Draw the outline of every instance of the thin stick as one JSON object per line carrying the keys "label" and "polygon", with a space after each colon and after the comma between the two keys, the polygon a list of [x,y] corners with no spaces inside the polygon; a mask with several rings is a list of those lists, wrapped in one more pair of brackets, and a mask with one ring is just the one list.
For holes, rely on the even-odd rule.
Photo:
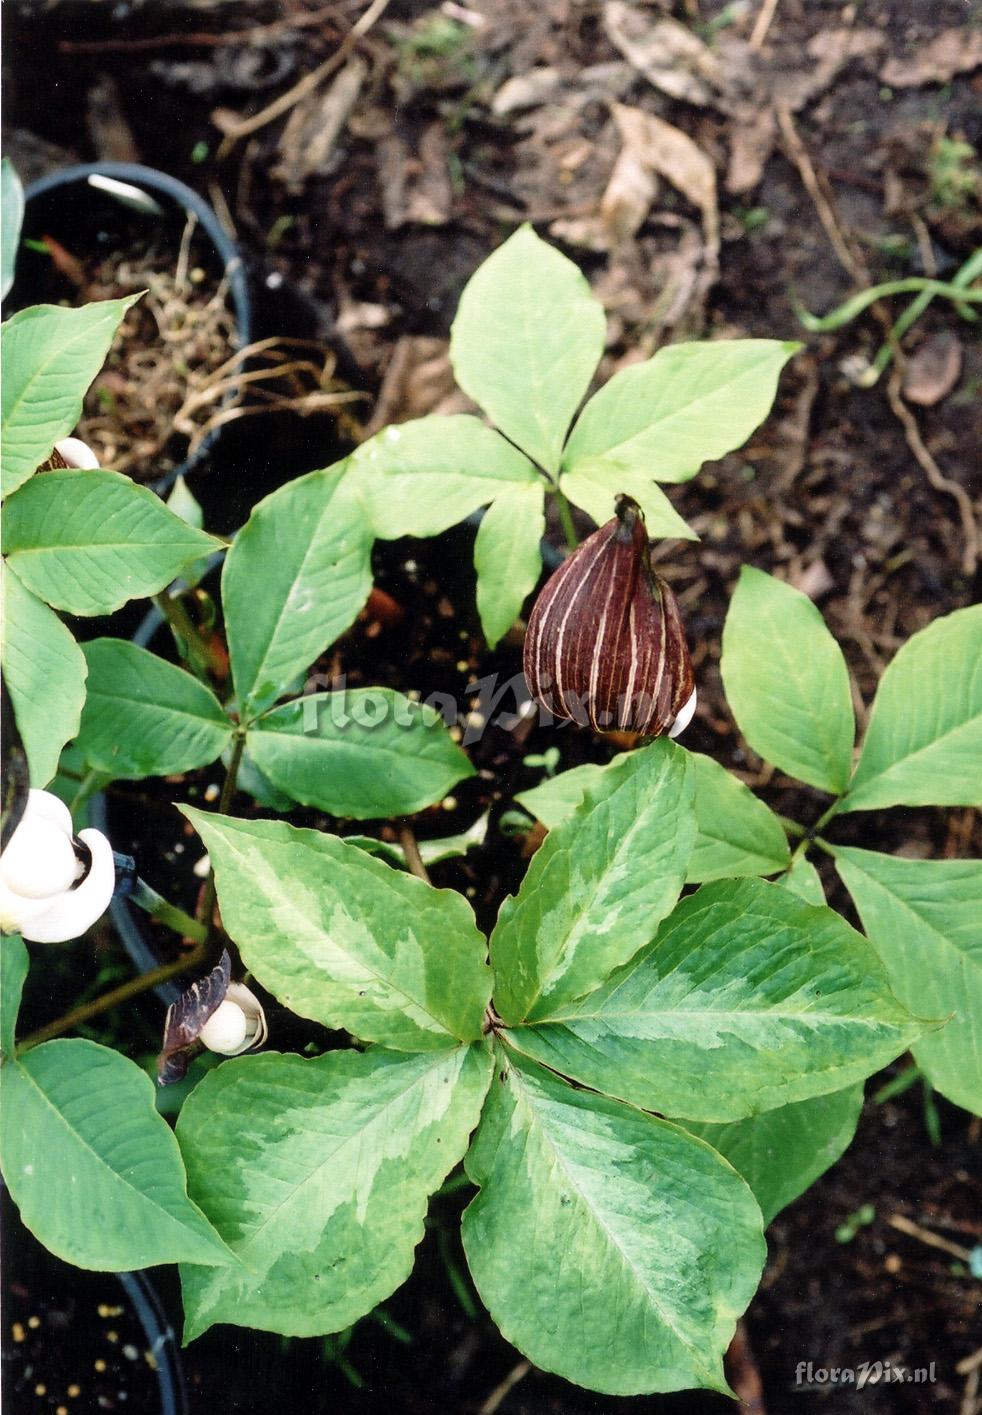
{"label": "thin stick", "polygon": [[891,1226],[926,1245],[934,1247],[966,1262],[970,1260],[970,1251],[962,1246],[949,1241],[911,1221],[901,1214],[894,1214],[889,1217],[888,1221]]}
{"label": "thin stick", "polygon": [[820,185],[816,172],[806,149],[795,127],[790,107],[786,102],[779,100],[774,107],[781,132],[791,156],[797,167],[803,183],[811,198],[824,229],[842,266],[858,284],[864,283],[864,273],[845,240],[834,212]]}
{"label": "thin stick", "polygon": [[359,40],[367,34],[388,7],[390,0],[372,0],[371,4],[355,23],[333,55],[302,78],[292,87],[255,115],[241,120],[221,109],[212,114],[212,120],[225,135],[218,151],[218,157],[224,157],[236,141],[258,130],[288,111],[319,86],[321,82],[344,63]]}
{"label": "thin stick", "polygon": [[951,496],[958,505],[964,536],[962,568],[967,577],[973,576],[978,564],[979,534],[972,501],[964,487],[944,475],[924,443],[916,419],[901,397],[902,370],[895,364],[887,383],[887,393],[891,408],[903,428],[910,451],[924,471],[932,487]]}
{"label": "thin stick", "polygon": [[513,1388],[527,1375],[531,1368],[531,1363],[524,1359],[517,1363],[501,1382],[491,1393],[479,1409],[478,1415],[495,1415],[504,1400]]}
{"label": "thin stick", "polygon": [[47,1040],[57,1037],[157,986],[198,966],[206,958],[206,945],[202,941],[183,957],[149,972],[142,974],[89,1002],[72,1009],[61,1017],[29,1034],[15,1049],[18,1056]]}
{"label": "thin stick", "polygon": [[336,17],[339,6],[335,3],[310,12],[304,12],[269,23],[215,33],[203,32],[181,34],[175,33],[129,39],[113,39],[93,41],[61,40],[58,45],[59,53],[78,53],[142,52],[177,46],[188,47],[217,47],[232,44],[262,44],[289,30],[314,26],[326,19]]}
{"label": "thin stick", "polygon": [[779,0],[763,0],[759,13],[749,40],[748,47],[753,51],[760,51],[776,12]]}

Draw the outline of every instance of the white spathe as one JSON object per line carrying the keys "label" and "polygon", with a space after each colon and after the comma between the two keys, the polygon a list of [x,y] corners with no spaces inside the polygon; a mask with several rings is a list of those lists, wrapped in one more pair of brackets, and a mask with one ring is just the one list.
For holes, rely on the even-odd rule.
{"label": "white spathe", "polygon": [[694,715],[697,701],[697,691],[694,687],[691,695],[681,709],[668,733],[669,737],[673,739],[678,737],[689,725]]}
{"label": "white spathe", "polygon": [[45,943],[62,942],[80,936],[104,913],[115,889],[115,867],[110,843],[98,829],[84,829],[77,838],[89,854],[88,868],[77,858],[70,813],[64,803],[50,792],[32,789],[22,818],[0,859],[0,927],[7,932],[19,932],[29,941]]}
{"label": "white spathe", "polygon": [[80,439],[72,436],[59,440],[55,445],[55,449],[68,464],[69,468],[82,469],[98,469],[100,465],[96,456],[92,449]]}

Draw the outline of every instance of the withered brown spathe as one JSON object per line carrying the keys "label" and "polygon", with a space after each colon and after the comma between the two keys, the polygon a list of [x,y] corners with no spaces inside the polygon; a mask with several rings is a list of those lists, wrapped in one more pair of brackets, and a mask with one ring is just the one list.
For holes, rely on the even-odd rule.
{"label": "withered brown spathe", "polygon": [[672,591],[650,566],[649,543],[641,508],[627,495],[617,497],[617,515],[579,545],[547,583],[532,609],[525,640],[524,670],[532,695],[557,717],[569,719],[599,731],[631,731],[652,737],[669,731],[693,694],[694,677],[678,604]]}

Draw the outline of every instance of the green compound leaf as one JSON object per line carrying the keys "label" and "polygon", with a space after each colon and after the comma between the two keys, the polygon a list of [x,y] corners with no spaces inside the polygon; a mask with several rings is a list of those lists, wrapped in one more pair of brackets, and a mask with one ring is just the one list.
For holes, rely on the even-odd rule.
{"label": "green compound leaf", "polygon": [[590,399],[574,427],[563,458],[564,468],[595,472],[634,473],[647,480],[679,482],[692,478],[704,463],[739,447],[771,411],[781,369],[801,346],[792,342],[751,339],[743,340],[683,343],[663,348],[651,360],[622,369]]}
{"label": "green compound leaf", "polygon": [[86,663],[82,653],[69,630],[51,609],[28,591],[5,563],[2,570],[3,596],[2,653],[3,672],[28,760],[32,786],[43,787],[55,776],[62,747],[77,734],[85,697]]}
{"label": "green compound leaf", "polygon": [[895,805],[982,805],[982,604],[941,617],[916,634],[899,650],[880,681],[856,770],[840,811],[866,810]]}
{"label": "green compound leaf", "polygon": [[9,158],[4,157],[0,162],[0,300],[5,299],[13,283],[24,210],[24,191],[18,175]]}
{"label": "green compound leaf", "polygon": [[568,821],[552,830],[533,858],[517,896],[505,899],[490,943],[495,980],[495,1003],[501,1017],[510,1024],[552,1016],[572,999],[591,991],[642,947],[659,920],[671,910],[682,887],[694,840],[693,781],[688,754],[663,738],[605,768],[599,782]]}
{"label": "green compound leaf", "polygon": [[169,583],[186,563],[221,547],[221,542],[177,518],[150,490],[113,471],[50,471],[30,481],[6,504],[3,528],[3,548],[22,583],[38,597],[58,609],[78,615],[109,614],[131,598],[153,594]]}
{"label": "green compound leaf", "polygon": [[607,1094],[660,1113],[693,1120],[728,1121],[843,1088],[887,1064],[930,1026],[915,1019],[891,994],[884,969],[869,942],[830,909],[809,907],[782,886],[749,879],[710,883],[680,903],[649,946],[594,993],[555,1012],[549,1023],[517,1029],[508,1036],[515,1046],[560,1073]]}
{"label": "green compound leaf", "polygon": [[233,677],[244,721],[268,707],[353,623],[371,591],[372,531],[347,479],[345,462],[298,478],[259,502],[228,552],[222,574],[222,595]]}
{"label": "green compound leaf", "polygon": [[[790,858],[783,829],[774,814],[739,781],[712,759],[693,752],[690,756],[694,773],[697,835],[686,873],[686,882],[703,882],[718,878],[773,873],[787,868]],[[585,797],[602,779],[604,768],[594,764],[586,764],[561,773],[517,795],[515,799],[551,830],[569,818]]]}
{"label": "green compound leaf", "polygon": [[804,594],[760,571],[744,565],[724,626],[721,668],[727,699],[742,733],[754,751],[783,770],[821,790],[840,795],[846,788],[851,770],[855,724],[847,669],[843,655],[814,605]]}
{"label": "green compound leaf", "polygon": [[87,693],[78,741],[88,765],[121,780],[176,774],[208,764],[219,757],[231,738],[232,725],[212,692],[188,672],[127,641],[104,637],[84,644],[83,651],[88,668]]}
{"label": "green compound leaf", "polygon": [[10,1058],[13,1054],[16,1024],[24,984],[29,969],[29,959],[26,947],[20,935],[13,934],[0,938],[0,1049]]}
{"label": "green compound leaf", "polygon": [[[587,793],[596,790],[603,781],[606,768],[599,764],[587,763],[545,779],[537,786],[518,793],[514,799],[550,830],[570,819],[586,797]],[[621,760],[619,755],[611,763]]]}
{"label": "green compound leaf", "polygon": [[343,1330],[393,1292],[411,1272],[414,1249],[423,1236],[427,1200],[464,1153],[488,1086],[491,1058],[487,1048],[476,1046],[415,1058],[381,1051],[336,1051],[313,1059],[273,1053],[231,1060],[206,1076],[185,1103],[176,1128],[188,1169],[190,1190],[243,1265],[221,1272],[182,1267],[187,1342],[220,1321],[301,1337]]}
{"label": "green compound leaf", "polygon": [[699,539],[697,535],[676,511],[661,488],[641,473],[585,464],[583,469],[575,468],[561,473],[559,487],[568,499],[585,511],[601,526],[615,515],[615,497],[622,493],[632,496],[642,508],[648,534],[651,538]]}
{"label": "green compound leaf", "polygon": [[81,417],[83,397],[103,363],[117,329],[128,308],[140,297],[136,295],[120,299],[95,302],[73,310],[49,305],[34,306],[16,314],[2,326],[2,410],[0,414],[0,439],[2,443],[2,496],[9,495],[29,479],[39,465],[49,457],[56,442],[72,432]]}
{"label": "green compound leaf", "polygon": [[754,796],[747,786],[711,758],[701,754],[692,754],[695,777],[696,840],[686,877],[688,882],[706,882],[721,878],[768,874],[787,868],[790,858],[786,837],[780,822],[766,804]]}
{"label": "green compound leaf", "polygon": [[501,1050],[477,1137],[465,1161],[468,1174],[482,1189],[463,1215],[463,1244],[477,1289],[503,1334],[541,1368],[598,1391],[626,1395],[700,1386],[727,1392],[721,1361],[738,1317],[754,1294],[765,1255],[760,1211],[746,1183],[712,1149],[673,1124],[603,1098],[574,1090],[550,1074]]}
{"label": "green compound leaf", "polygon": [[119,1053],[83,1039],[46,1042],[0,1067],[0,1159],[5,1180],[27,1226],[52,1253],[78,1267],[119,1271],[178,1261],[209,1264],[231,1263],[232,1257],[201,1212],[187,1197],[184,1170],[175,1136],[154,1107],[154,1085],[139,1067]]}
{"label": "green compound leaf", "polygon": [[463,291],[451,333],[451,358],[457,382],[506,436],[552,475],[558,470],[565,435],[599,362],[605,342],[605,318],[602,306],[593,297],[585,278],[573,263],[537,236],[530,226],[522,226],[479,267]]}
{"label": "green compound leaf", "polygon": [[886,968],[895,993],[906,1006],[948,1021],[939,1029],[925,1035],[912,1047],[915,1058],[930,1082],[949,1099],[979,1115],[982,1109],[982,861],[905,859],[853,847],[834,846],[837,869],[852,896],[865,929]]}
{"label": "green compound leaf", "polygon": [[489,646],[493,648],[518,618],[525,600],[535,587],[543,568],[540,545],[545,530],[544,499],[545,482],[539,479],[533,483],[517,485],[498,496],[485,513],[475,539],[474,557],[477,574],[477,603],[483,629]]}
{"label": "green compound leaf", "polygon": [[451,739],[439,713],[390,689],[359,689],[311,695],[281,705],[253,723],[248,730],[248,746],[254,764],[275,786],[295,800],[325,810],[336,816],[364,819],[410,814],[439,801],[454,784],[475,774],[466,754]]}
{"label": "green compound leaf", "polygon": [[774,1109],[746,1119],[720,1125],[684,1122],[684,1129],[708,1142],[733,1165],[753,1190],[767,1224],[839,1159],[854,1138],[863,1102],[863,1086],[859,1084],[846,1089]]}
{"label": "green compound leaf", "polygon": [[429,1051],[480,1038],[491,985],[484,939],[476,927],[470,905],[457,891],[436,889],[328,835],[275,822],[247,822],[182,808],[202,837],[214,865],[223,921],[250,971],[283,1005],[300,1015],[399,1050]]}
{"label": "green compound leaf", "polygon": [[802,855],[795,861],[791,867],[777,882],[789,889],[808,904],[823,907],[827,902],[820,876],[812,862]]}
{"label": "green compound leaf", "polygon": [[527,457],[472,415],[435,415],[388,427],[360,446],[348,460],[348,477],[378,537],[389,539],[407,535],[426,537],[438,534],[517,486],[546,484]]}

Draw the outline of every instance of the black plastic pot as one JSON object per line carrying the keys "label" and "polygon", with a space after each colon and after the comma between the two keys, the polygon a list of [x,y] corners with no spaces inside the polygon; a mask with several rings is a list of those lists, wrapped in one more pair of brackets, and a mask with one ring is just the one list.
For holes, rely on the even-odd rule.
{"label": "black plastic pot", "polygon": [[[38,240],[47,234],[75,249],[84,244],[106,244],[121,221],[156,223],[172,218],[178,239],[185,215],[193,213],[210,247],[215,271],[227,277],[230,303],[235,321],[238,348],[253,342],[253,308],[249,282],[241,254],[209,204],[192,189],[168,175],[137,164],[105,162],[74,166],[57,170],[29,186],[26,191],[23,238]],[[38,302],[38,291],[43,285],[51,259],[21,242],[15,282],[6,302],[11,310]],[[167,492],[178,476],[202,467],[212,452],[221,430],[216,429],[181,463],[148,484],[161,495]],[[93,179],[123,185],[110,191],[93,184]],[[152,200],[141,210],[138,200],[140,193]]]}
{"label": "black plastic pot", "polygon": [[9,1195],[3,1191],[4,1266],[6,1283],[4,1337],[4,1399],[11,1410],[49,1407],[38,1395],[38,1387],[46,1387],[52,1410],[71,1384],[79,1386],[78,1397],[69,1397],[62,1403],[82,1409],[114,1408],[99,1402],[118,1399],[117,1387],[131,1380],[136,1384],[121,1396],[138,1400],[141,1415],[189,1415],[189,1404],[178,1340],[151,1278],[146,1272],[98,1273],[71,1267],[45,1250],[20,1221]]}

